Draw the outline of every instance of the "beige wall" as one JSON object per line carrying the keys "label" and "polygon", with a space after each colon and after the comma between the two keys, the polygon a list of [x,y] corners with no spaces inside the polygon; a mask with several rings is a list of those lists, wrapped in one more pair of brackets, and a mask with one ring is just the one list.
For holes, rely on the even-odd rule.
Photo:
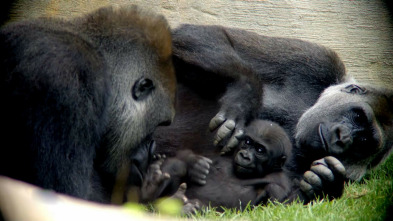
{"label": "beige wall", "polygon": [[145,7],[150,8],[165,15],[173,28],[182,23],[205,24],[215,24],[246,29],[265,35],[301,38],[328,46],[336,50],[344,61],[348,71],[360,81],[381,84],[393,88],[393,30],[392,19],[382,0],[301,0],[192,0],[163,0],[159,1],[145,0],[83,0],[79,1],[61,0],[25,0],[19,2],[14,11],[16,19],[41,15],[53,15],[65,17],[71,17],[106,4],[109,2],[117,4],[128,3],[137,3]]}

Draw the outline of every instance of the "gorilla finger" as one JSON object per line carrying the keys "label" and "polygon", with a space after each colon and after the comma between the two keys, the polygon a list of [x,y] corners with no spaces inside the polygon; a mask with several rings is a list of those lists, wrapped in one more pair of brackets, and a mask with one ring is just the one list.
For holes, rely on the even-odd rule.
{"label": "gorilla finger", "polygon": [[301,180],[300,185],[299,183],[300,188],[309,198],[313,198],[315,193],[312,185],[311,185],[305,181],[303,180]]}
{"label": "gorilla finger", "polygon": [[316,165],[311,167],[311,171],[313,172],[323,179],[328,181],[329,182],[333,182],[335,178],[333,173],[330,168],[327,167],[323,165]]}
{"label": "gorilla finger", "polygon": [[225,114],[221,112],[220,112],[216,114],[215,117],[212,118],[209,124],[209,128],[212,132],[213,131],[219,127],[220,125],[226,121]]}
{"label": "gorilla finger", "polygon": [[206,179],[207,175],[210,172],[206,171],[190,171],[189,175],[194,179],[194,178],[197,179]]}
{"label": "gorilla finger", "polygon": [[161,165],[155,164],[154,163],[150,165],[148,171],[150,172],[148,173],[153,173],[158,170],[161,171],[160,166]]}
{"label": "gorilla finger", "polygon": [[206,161],[204,160],[206,159],[201,159],[195,164],[194,168],[195,166],[195,169],[202,170],[207,170],[205,169],[209,170],[210,168],[210,163]]}
{"label": "gorilla finger", "polygon": [[[209,165],[212,164],[213,162],[210,158],[204,157],[202,157],[204,161],[208,163]],[[210,167],[211,166],[209,166],[209,167]]]}
{"label": "gorilla finger", "polygon": [[157,169],[152,171],[153,175],[157,176],[161,176],[162,174],[162,173],[161,169]]}
{"label": "gorilla finger", "polygon": [[231,134],[234,129],[236,125],[235,121],[231,120],[227,120],[218,130],[215,137],[214,144],[215,145],[216,145],[222,141],[225,138]]}
{"label": "gorilla finger", "polygon": [[230,139],[225,147],[227,151],[228,150],[231,150],[236,147],[239,143],[239,139],[243,136],[244,132],[242,129],[237,129],[239,130],[236,130],[234,134]]}
{"label": "gorilla finger", "polygon": [[154,154],[153,156],[153,160],[160,160],[161,158],[161,154]]}
{"label": "gorilla finger", "polygon": [[194,183],[201,185],[205,185],[206,183],[206,179],[194,179],[196,178],[192,179]]}
{"label": "gorilla finger", "polygon": [[328,164],[332,171],[336,174],[338,173],[339,174],[343,176],[345,176],[346,172],[346,170],[343,164],[336,158],[331,156],[328,156],[324,158],[326,163]]}
{"label": "gorilla finger", "polygon": [[319,176],[314,173],[315,172],[310,171],[306,171],[303,176],[305,181],[309,183],[309,184],[313,186],[313,188],[322,188],[322,182]]}
{"label": "gorilla finger", "polygon": [[181,183],[179,187],[175,194],[174,193],[173,198],[181,199],[184,202],[182,203],[186,203],[188,200],[188,199],[185,195],[185,193],[187,188],[187,184],[185,183]]}
{"label": "gorilla finger", "polygon": [[221,149],[220,154],[220,155],[224,155],[230,152],[232,150],[228,148],[230,147],[225,146]]}
{"label": "gorilla finger", "polygon": [[324,166],[328,167],[327,163],[325,162],[324,158],[317,160],[312,163],[312,166],[320,165],[324,165]]}
{"label": "gorilla finger", "polygon": [[170,179],[170,175],[168,173],[164,173],[162,174],[158,175],[160,176],[155,176],[153,177],[151,182],[157,185],[160,185],[165,181],[169,179]]}
{"label": "gorilla finger", "polygon": [[196,213],[198,209],[197,207],[190,203],[186,203],[183,207],[181,213],[182,216],[189,216],[195,214],[196,214]]}
{"label": "gorilla finger", "polygon": [[163,176],[167,179],[169,179],[171,177],[169,173],[164,173]]}

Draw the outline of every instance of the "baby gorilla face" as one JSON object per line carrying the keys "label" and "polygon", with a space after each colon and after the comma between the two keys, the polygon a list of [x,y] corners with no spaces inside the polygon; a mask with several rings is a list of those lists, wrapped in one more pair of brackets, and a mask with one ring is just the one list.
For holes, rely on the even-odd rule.
{"label": "baby gorilla face", "polygon": [[234,171],[237,176],[245,178],[252,178],[261,177],[271,172],[281,170],[286,160],[289,156],[292,146],[288,136],[282,128],[277,124],[269,121],[259,120],[254,120],[245,130],[245,134],[234,156]]}
{"label": "baby gorilla face", "polygon": [[240,176],[255,177],[259,172],[264,174],[264,169],[263,165],[268,162],[268,156],[266,147],[264,145],[257,142],[247,136],[242,142],[239,149],[235,155],[234,161],[235,165],[235,172]]}

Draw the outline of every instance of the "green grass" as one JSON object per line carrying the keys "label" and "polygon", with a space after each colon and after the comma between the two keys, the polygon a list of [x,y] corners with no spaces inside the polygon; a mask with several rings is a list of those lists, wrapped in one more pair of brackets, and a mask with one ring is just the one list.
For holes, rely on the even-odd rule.
{"label": "green grass", "polygon": [[361,182],[357,183],[349,183],[346,185],[344,195],[338,199],[330,201],[325,199],[319,200],[311,204],[305,205],[298,203],[293,203],[289,205],[277,204],[270,203],[264,206],[260,206],[253,209],[247,208],[243,211],[238,211],[230,209],[218,213],[214,208],[208,208],[206,213],[193,216],[190,219],[199,220],[290,220],[332,220],[336,221],[343,220],[385,220],[389,206],[393,206],[393,155],[383,164],[365,176]]}

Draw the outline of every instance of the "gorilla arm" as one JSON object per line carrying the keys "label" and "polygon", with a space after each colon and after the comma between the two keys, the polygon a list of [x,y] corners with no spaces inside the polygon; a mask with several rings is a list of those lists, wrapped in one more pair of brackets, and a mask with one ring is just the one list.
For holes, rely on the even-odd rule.
{"label": "gorilla arm", "polygon": [[140,198],[142,203],[151,202],[161,197],[175,195],[182,183],[194,183],[200,185],[206,184],[206,178],[209,173],[210,166],[212,163],[211,159],[195,154],[189,150],[178,151],[177,156],[166,159],[165,157],[161,157],[155,162],[151,164],[146,175],[142,185],[141,194]]}
{"label": "gorilla arm", "polygon": [[177,73],[178,81],[197,91],[200,95],[211,99],[216,97],[220,97],[220,108],[217,115],[213,118],[209,126],[212,131],[218,128],[214,143],[224,147],[222,151],[227,152],[238,144],[238,139],[242,134],[244,125],[250,120],[254,118],[261,108],[262,90],[262,84],[251,70],[250,66],[240,58],[235,49],[231,39],[223,27],[218,30],[203,26],[197,26],[185,25],[173,31],[173,45],[174,61]]}
{"label": "gorilla arm", "polygon": [[[210,126],[211,130],[218,128],[215,143],[225,147],[222,152],[227,152],[236,145],[241,134],[242,125],[256,115],[261,115],[279,123],[289,130],[293,130],[298,119],[303,111],[313,105],[323,90],[330,85],[337,84],[345,78],[345,67],[334,51],[319,45],[296,39],[270,37],[243,30],[214,26],[183,25],[173,31],[174,57],[178,80],[202,94],[211,97],[215,94],[226,92],[221,98],[221,108],[211,122]],[[261,112],[262,92],[262,82],[265,101]],[[245,83],[236,85],[236,81]]]}

